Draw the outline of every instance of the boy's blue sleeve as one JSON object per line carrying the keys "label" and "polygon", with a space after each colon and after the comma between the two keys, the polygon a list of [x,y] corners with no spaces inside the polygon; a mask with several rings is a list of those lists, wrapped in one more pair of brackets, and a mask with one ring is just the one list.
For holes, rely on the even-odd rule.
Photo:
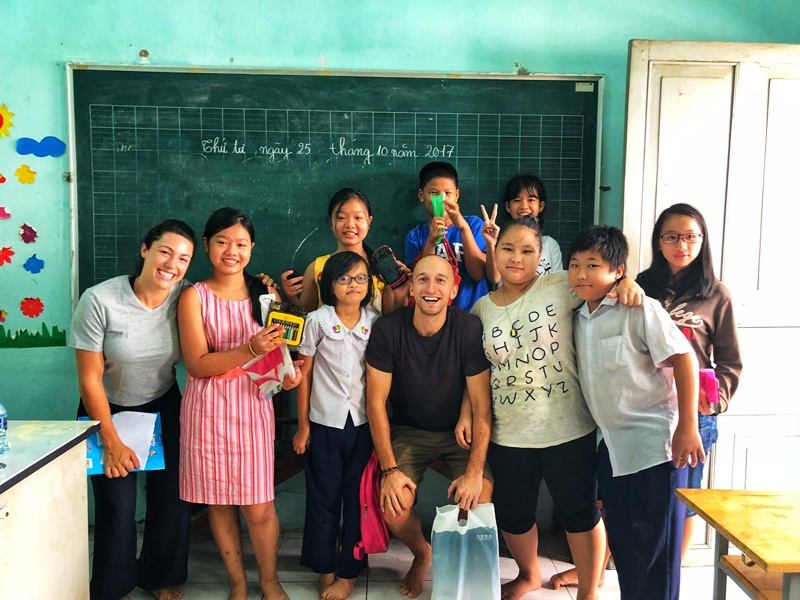
{"label": "boy's blue sleeve", "polygon": [[407,234],[405,240],[405,251],[404,262],[407,266],[417,258],[423,248],[428,236],[428,224],[423,224],[416,227]]}
{"label": "boy's blue sleeve", "polygon": [[486,251],[486,243],[482,233],[484,222],[476,216],[467,216],[467,220],[474,239],[480,250],[485,253]]}

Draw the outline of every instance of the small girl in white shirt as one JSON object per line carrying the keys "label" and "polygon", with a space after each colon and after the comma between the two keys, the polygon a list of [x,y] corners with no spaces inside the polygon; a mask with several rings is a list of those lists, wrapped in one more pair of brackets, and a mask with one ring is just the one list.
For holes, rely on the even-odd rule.
{"label": "small girl in white shirt", "polygon": [[[372,294],[373,283],[365,259],[351,250],[332,254],[322,270],[319,286],[323,305],[307,317],[299,351],[304,376],[297,390],[299,428],[294,438],[294,449],[299,454],[306,453],[306,512],[301,563],[319,574],[320,597],[326,600],[342,600],[353,591],[358,576],[367,566],[367,559],[355,560],[353,547],[361,540],[359,491],[361,476],[373,449],[366,413],[365,374],[365,353],[372,326],[378,315],[368,307]],[[340,514],[342,518],[341,554],[337,559]]]}

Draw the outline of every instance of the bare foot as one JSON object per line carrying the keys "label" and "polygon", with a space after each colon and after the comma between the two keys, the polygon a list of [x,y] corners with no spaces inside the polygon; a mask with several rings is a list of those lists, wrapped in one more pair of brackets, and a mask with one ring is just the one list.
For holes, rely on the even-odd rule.
{"label": "bare foot", "polygon": [[335,573],[327,573],[325,574],[320,574],[318,581],[318,591],[320,598],[323,598],[324,591],[332,585],[336,579]]}
{"label": "bare foot", "polygon": [[262,582],[261,587],[265,600],[290,600],[288,596],[277,579],[273,581]]}
{"label": "bare foot", "polygon": [[337,577],[334,583],[325,590],[321,596],[321,600],[343,600],[349,596],[352,593],[358,578],[339,578]]}
{"label": "bare foot", "polygon": [[431,563],[431,550],[428,544],[426,554],[422,557],[415,557],[411,567],[399,586],[399,590],[401,594],[410,598],[417,598],[423,589],[425,576]]}
{"label": "bare foot", "polygon": [[181,600],[184,596],[183,590],[175,586],[168,586],[166,587],[154,590],[148,590],[146,591],[157,600]]}
{"label": "bare foot", "polygon": [[550,582],[552,588],[557,590],[562,586],[573,586],[578,584],[577,570],[574,567],[563,572],[556,573],[551,577]]}
{"label": "bare foot", "polygon": [[[576,586],[578,583],[577,569],[573,568],[563,572],[557,573],[551,577],[550,582],[552,588],[557,590],[562,586]],[[604,583],[604,574],[602,572],[598,583],[598,587],[602,587]]]}
{"label": "bare foot", "polygon": [[228,600],[247,600],[248,592],[248,586],[247,581],[243,581],[239,582],[229,582],[230,590]]}
{"label": "bare foot", "polygon": [[527,593],[541,588],[541,579],[535,580],[520,574],[513,580],[501,586],[501,600],[515,600],[522,597]]}

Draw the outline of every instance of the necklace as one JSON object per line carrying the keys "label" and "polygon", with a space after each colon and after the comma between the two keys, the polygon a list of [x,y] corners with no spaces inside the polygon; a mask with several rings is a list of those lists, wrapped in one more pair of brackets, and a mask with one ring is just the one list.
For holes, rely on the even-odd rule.
{"label": "necklace", "polygon": [[516,319],[512,319],[511,311],[509,311],[508,306],[517,301],[531,288],[538,278],[538,273],[534,278],[523,287],[520,295],[512,301],[509,301],[509,297],[506,286],[502,286],[503,296],[504,302],[503,307],[510,325],[510,336],[516,339],[519,335],[519,330],[515,328],[515,323],[520,322],[520,316],[519,312],[523,309],[519,309]]}

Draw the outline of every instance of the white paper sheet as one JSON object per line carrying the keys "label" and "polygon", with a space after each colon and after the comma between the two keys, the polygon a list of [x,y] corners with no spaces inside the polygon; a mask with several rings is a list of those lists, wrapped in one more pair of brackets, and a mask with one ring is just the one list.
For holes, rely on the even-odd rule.
{"label": "white paper sheet", "polygon": [[143,471],[148,460],[157,414],[129,411],[124,411],[111,416],[114,426],[122,442],[136,453],[140,463],[140,467]]}

